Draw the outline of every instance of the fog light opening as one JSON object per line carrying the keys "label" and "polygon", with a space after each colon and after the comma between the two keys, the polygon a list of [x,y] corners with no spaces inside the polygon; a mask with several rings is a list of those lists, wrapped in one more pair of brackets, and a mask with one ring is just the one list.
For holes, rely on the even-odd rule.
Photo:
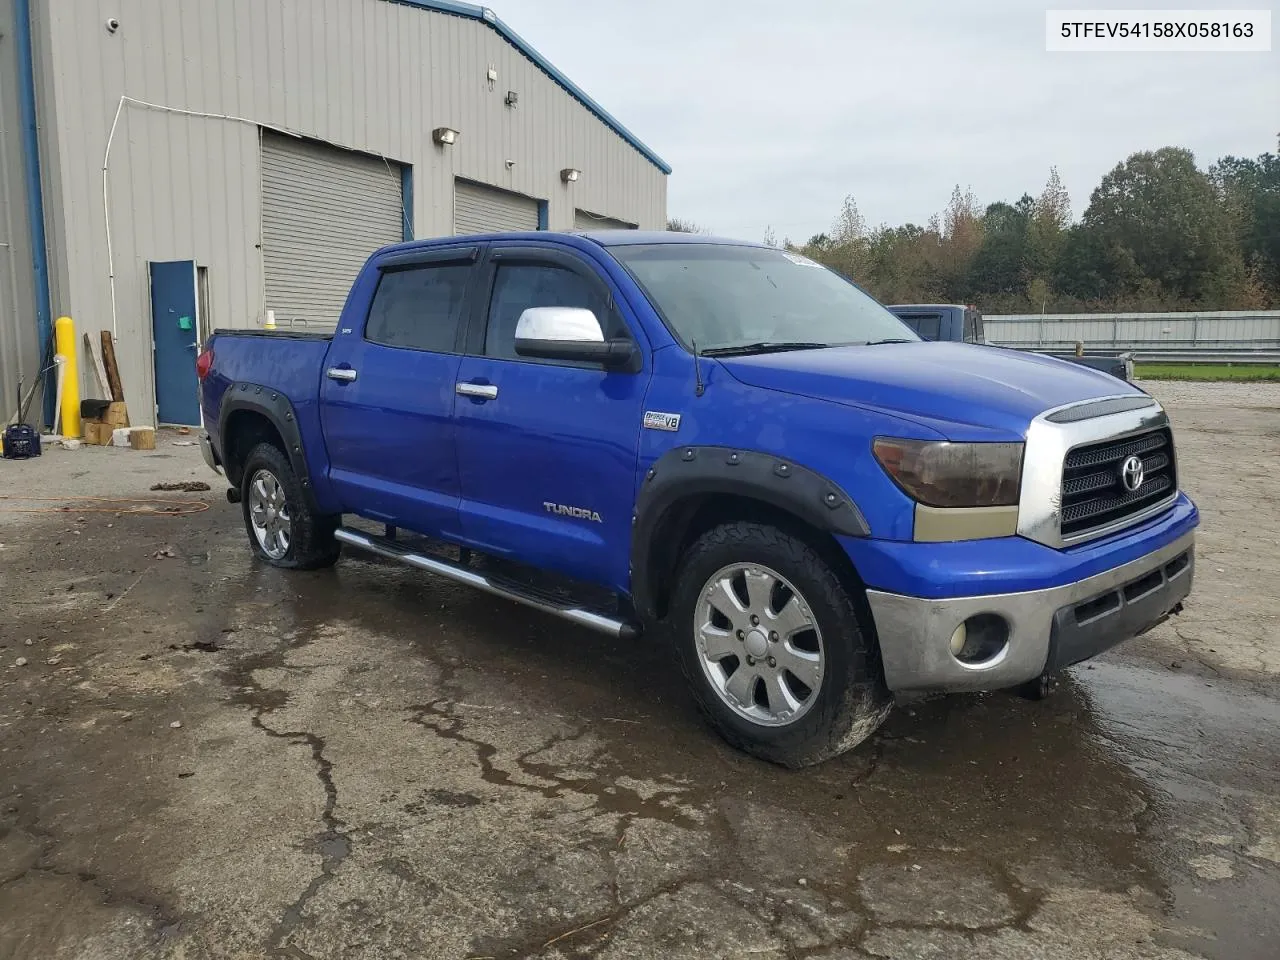
{"label": "fog light opening", "polygon": [[956,659],[967,666],[983,666],[999,658],[1007,648],[1009,637],[1009,625],[1003,618],[995,614],[985,613],[970,617],[957,627],[950,640],[951,653]]}

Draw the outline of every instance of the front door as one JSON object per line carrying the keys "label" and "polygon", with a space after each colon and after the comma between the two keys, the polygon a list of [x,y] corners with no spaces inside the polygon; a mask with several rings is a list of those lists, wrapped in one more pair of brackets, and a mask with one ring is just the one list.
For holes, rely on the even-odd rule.
{"label": "front door", "polygon": [[153,355],[155,391],[158,423],[179,425],[200,426],[201,420],[195,360],[200,350],[196,266],[193,260],[149,262],[150,286],[154,350]]}
{"label": "front door", "polygon": [[517,321],[524,308],[544,306],[587,307],[597,314],[606,337],[638,337],[614,303],[605,280],[582,259],[545,248],[496,243],[482,282],[490,294],[488,306],[474,312],[477,322],[458,372],[455,414],[463,533],[467,542],[496,555],[515,555],[524,562],[618,589],[626,589],[639,436],[647,381],[647,356],[634,372],[607,371],[598,365],[517,357],[513,341]]}
{"label": "front door", "polygon": [[[464,314],[480,248],[473,245],[394,255],[380,262],[367,318],[344,313],[325,361],[320,388],[322,424],[330,465],[330,479],[345,511],[428,535],[452,538],[458,535],[458,480],[452,420]],[[364,300],[358,288],[350,300]]]}

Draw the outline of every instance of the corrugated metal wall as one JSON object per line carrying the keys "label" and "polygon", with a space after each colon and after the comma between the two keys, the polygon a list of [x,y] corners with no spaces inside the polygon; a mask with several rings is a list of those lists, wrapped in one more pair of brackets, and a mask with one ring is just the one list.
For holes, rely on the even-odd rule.
{"label": "corrugated metal wall", "polygon": [[1280,349],[1280,311],[1215,311],[1211,312],[1100,314],[1008,315],[983,317],[986,340],[995,345],[1053,350],[1071,350],[1077,342],[1083,342],[1087,350],[1130,351],[1149,354],[1210,352],[1226,350],[1274,351]]}
{"label": "corrugated metal wall", "polygon": [[18,378],[25,374],[28,386],[39,361],[34,303],[34,286],[27,214],[17,81],[17,53],[14,40],[12,0],[0,0],[0,426],[8,422],[17,405]]}
{"label": "corrugated metal wall", "polygon": [[[453,182],[460,176],[548,201],[548,227],[571,230],[578,206],[654,229],[666,222],[666,176],[488,26],[480,22],[380,0],[36,0],[43,67],[36,70],[43,123],[52,126],[47,197],[55,313],[71,313],[84,330],[111,326],[101,170],[104,146],[122,94],[164,106],[241,117],[413,166],[413,224],[417,236],[453,234]],[[153,398],[146,261],[191,258],[208,268],[212,319],[219,326],[259,325],[264,307],[261,254],[261,167],[256,126],[234,120],[194,118],[127,105],[121,116],[109,164],[120,361],[131,413],[138,424],[151,419]],[[444,149],[432,143],[431,130],[440,125],[459,130],[458,143]],[[558,172],[568,166],[583,171],[577,183],[562,184]],[[114,35],[103,28],[109,16],[122,24]],[[518,92],[518,106],[505,106],[507,90]],[[491,64],[499,77],[491,88],[485,75]]]}

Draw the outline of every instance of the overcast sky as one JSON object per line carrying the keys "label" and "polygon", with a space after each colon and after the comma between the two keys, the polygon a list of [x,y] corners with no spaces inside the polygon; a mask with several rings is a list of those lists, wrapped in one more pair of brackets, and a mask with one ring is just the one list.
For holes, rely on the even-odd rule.
{"label": "overcast sky", "polygon": [[[972,187],[981,203],[1039,193],[1052,165],[1058,165],[1078,218],[1102,175],[1133,151],[1176,145],[1192,148],[1202,168],[1225,153],[1250,156],[1275,150],[1280,126],[1280,52],[1238,54],[1046,53],[1044,16],[1046,7],[1138,8],[1161,4],[993,0],[488,0],[497,14],[670,164],[668,214],[693,220],[723,235],[759,240],[767,228],[799,242],[829,227],[845,194],[853,194],[869,224],[922,222],[943,208],[955,183]],[[1164,7],[1268,8],[1272,0],[1166,2]]]}

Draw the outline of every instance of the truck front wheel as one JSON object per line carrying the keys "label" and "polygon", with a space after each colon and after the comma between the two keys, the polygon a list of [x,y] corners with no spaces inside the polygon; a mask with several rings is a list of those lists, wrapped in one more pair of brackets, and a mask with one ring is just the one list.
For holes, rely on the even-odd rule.
{"label": "truck front wheel", "polygon": [[315,569],[332,565],[339,557],[341,545],[334,537],[339,517],[316,514],[309,506],[300,482],[286,456],[275,445],[263,442],[254,447],[246,459],[241,482],[241,499],[245,525],[254,553],[271,565],[291,569]]}
{"label": "truck front wheel", "polygon": [[801,540],[771,526],[744,521],[716,527],[700,537],[681,559],[669,620],[686,678],[703,713],[726,740],[749,753],[792,768],[814,764],[850,749],[870,736],[887,715],[892,702],[883,681],[878,652],[848,591],[817,551]]}

